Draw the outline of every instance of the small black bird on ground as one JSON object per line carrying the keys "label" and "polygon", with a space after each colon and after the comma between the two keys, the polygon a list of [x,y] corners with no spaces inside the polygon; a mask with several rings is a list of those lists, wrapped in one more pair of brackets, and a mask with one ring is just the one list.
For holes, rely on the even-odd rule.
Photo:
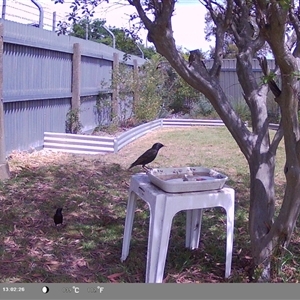
{"label": "small black bird on ground", "polygon": [[140,165],[145,169],[148,169],[144,166],[147,164],[148,164],[153,161],[156,157],[160,148],[164,147],[164,145],[160,143],[155,143],[153,146],[144,153],[134,162],[133,162],[129,168],[130,169],[135,166]]}
{"label": "small black bird on ground", "polygon": [[54,220],[55,226],[59,224],[62,224],[63,222],[62,208],[57,208],[56,212],[53,218]]}

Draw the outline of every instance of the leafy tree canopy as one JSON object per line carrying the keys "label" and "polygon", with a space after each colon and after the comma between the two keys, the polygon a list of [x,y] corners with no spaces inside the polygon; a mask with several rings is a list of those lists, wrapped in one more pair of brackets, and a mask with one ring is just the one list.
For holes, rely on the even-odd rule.
{"label": "leafy tree canopy", "polygon": [[[154,46],[145,47],[141,42],[137,35],[134,34],[127,29],[123,28],[118,28],[114,26],[106,26],[106,20],[97,18],[96,19],[92,19],[88,16],[84,18],[80,19],[76,14],[72,12],[69,18],[69,21],[73,21],[71,25],[65,22],[59,21],[58,24],[57,34],[69,34],[73,36],[94,41],[108,45],[113,47],[113,38],[109,31],[112,32],[115,38],[115,47],[120,50],[128,54],[139,56],[150,59],[156,52]],[[72,7],[77,8],[77,4],[72,4],[71,8]],[[92,13],[88,9],[85,14]]]}

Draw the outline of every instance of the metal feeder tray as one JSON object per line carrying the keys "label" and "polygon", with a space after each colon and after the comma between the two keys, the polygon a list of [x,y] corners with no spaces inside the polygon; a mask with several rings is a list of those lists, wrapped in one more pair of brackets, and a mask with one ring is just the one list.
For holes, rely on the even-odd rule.
{"label": "metal feeder tray", "polygon": [[178,168],[154,168],[147,173],[148,176],[151,182],[158,187],[166,192],[173,193],[178,193],[191,192],[213,190],[217,190],[222,189],[226,182],[228,177],[214,170],[208,168],[202,167],[182,167]]}

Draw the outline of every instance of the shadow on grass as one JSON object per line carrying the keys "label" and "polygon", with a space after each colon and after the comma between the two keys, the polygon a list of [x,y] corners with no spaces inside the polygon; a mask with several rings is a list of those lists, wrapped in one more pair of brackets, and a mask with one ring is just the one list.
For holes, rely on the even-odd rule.
{"label": "shadow on grass", "polygon": [[[138,201],[129,256],[123,264],[120,261],[127,200],[128,184],[134,171],[123,170],[118,164],[106,164],[100,161],[83,159],[40,166],[24,166],[12,172],[11,179],[0,185],[1,201],[0,235],[1,239],[0,248],[1,265],[0,278],[2,282],[144,282],[145,276],[149,213],[147,205],[143,201]],[[174,217],[165,271],[165,282],[248,282],[247,269],[250,263],[249,248],[249,237],[247,233],[247,210],[244,179],[241,183],[228,182],[236,189],[236,207],[235,236],[232,269],[232,277],[224,280],[226,235],[226,214],[222,208],[205,209],[203,217],[200,246],[195,250],[185,249],[185,212],[180,212]],[[62,226],[54,227],[53,216],[57,207],[63,207],[64,222]]]}

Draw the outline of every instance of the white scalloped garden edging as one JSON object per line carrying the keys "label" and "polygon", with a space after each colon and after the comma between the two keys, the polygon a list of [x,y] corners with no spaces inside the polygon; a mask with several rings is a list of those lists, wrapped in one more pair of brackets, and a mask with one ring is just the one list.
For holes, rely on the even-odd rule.
{"label": "white scalloped garden edging", "polygon": [[61,133],[45,132],[44,135],[44,149],[48,150],[81,154],[117,153],[122,148],[133,141],[146,134],[158,128],[165,127],[179,127],[202,126],[224,126],[223,121],[219,120],[191,119],[158,119],[133,128],[116,137],[109,137]]}

